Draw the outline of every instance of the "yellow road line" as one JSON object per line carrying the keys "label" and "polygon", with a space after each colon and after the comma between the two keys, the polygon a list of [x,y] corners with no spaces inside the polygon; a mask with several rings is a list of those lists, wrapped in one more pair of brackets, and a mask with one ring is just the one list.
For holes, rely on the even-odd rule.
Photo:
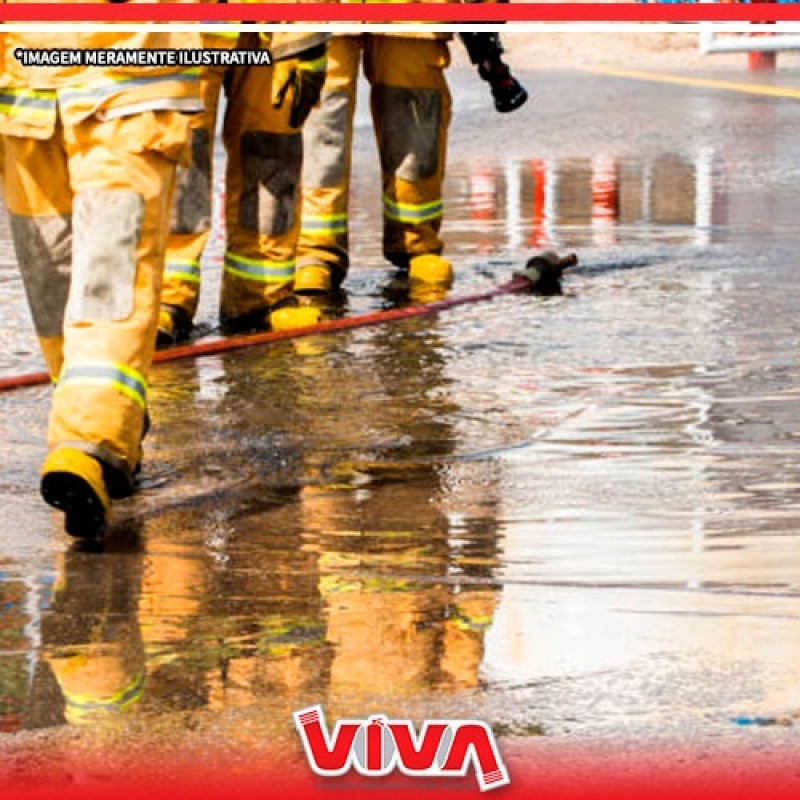
{"label": "yellow road line", "polygon": [[585,69],[589,72],[610,76],[652,82],[657,82],[714,89],[781,98],[800,99],[800,89],[785,88],[720,80],[681,77],[665,74],[594,67]]}

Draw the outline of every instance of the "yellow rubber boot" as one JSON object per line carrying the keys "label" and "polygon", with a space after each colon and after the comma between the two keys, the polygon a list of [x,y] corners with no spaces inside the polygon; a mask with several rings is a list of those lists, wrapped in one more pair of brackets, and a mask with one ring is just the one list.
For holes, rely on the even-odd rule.
{"label": "yellow rubber boot", "polygon": [[451,262],[436,254],[427,254],[413,257],[409,264],[408,284],[408,299],[416,303],[428,303],[440,301],[445,298],[453,280],[453,270]]}
{"label": "yellow rubber boot", "polygon": [[171,346],[185,340],[190,336],[192,328],[192,322],[187,313],[182,309],[177,307],[162,305],[159,312],[156,345],[159,349]]}
{"label": "yellow rubber boot", "polygon": [[323,265],[315,264],[297,267],[294,279],[294,290],[296,294],[305,295],[328,294],[332,292],[333,286],[331,272],[329,268]]}
{"label": "yellow rubber boot", "polygon": [[270,313],[269,318],[270,328],[274,331],[284,331],[304,328],[314,326],[320,322],[322,317],[320,308],[312,306],[299,306],[297,307],[287,306],[275,310]]}
{"label": "yellow rubber boot", "polygon": [[46,458],[41,471],[41,494],[46,503],[66,513],[65,530],[71,536],[84,539],[94,539],[102,537],[110,517],[111,502],[104,479],[102,466],[98,460],[75,448],[61,447],[52,451]]}
{"label": "yellow rubber boot", "polygon": [[451,262],[437,254],[425,254],[411,258],[409,265],[409,279],[412,284],[416,282],[437,285],[449,286],[453,280],[453,268]]}

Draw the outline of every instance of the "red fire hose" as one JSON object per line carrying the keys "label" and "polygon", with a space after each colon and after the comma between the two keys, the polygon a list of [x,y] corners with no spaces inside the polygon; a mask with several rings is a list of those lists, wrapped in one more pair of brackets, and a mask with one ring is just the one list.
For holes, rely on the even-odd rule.
{"label": "red fire hose", "polygon": [[[157,352],[154,357],[154,363],[162,363],[223,353],[313,335],[320,335],[376,325],[414,317],[429,315],[460,306],[490,300],[499,296],[536,291],[550,293],[566,268],[577,264],[577,257],[573,254],[561,258],[550,251],[530,258],[522,272],[516,273],[510,281],[487,291],[449,298],[425,304],[368,313],[345,318],[325,321],[306,327],[280,331],[270,331],[230,337],[206,342],[202,341]],[[51,380],[47,371],[0,378],[0,392],[6,392],[21,388],[47,384]]]}

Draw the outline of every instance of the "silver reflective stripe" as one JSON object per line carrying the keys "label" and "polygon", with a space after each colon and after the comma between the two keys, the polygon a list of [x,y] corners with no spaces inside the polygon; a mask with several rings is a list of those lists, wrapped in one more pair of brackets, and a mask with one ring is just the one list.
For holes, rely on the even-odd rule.
{"label": "silver reflective stripe", "polygon": [[297,200],[303,154],[302,134],[278,134],[261,131],[248,131],[241,138],[242,187],[239,208],[239,222],[242,227],[269,236],[279,236],[288,233],[295,224]]}
{"label": "silver reflective stripe", "polygon": [[102,109],[96,112],[96,117],[102,121],[108,121],[151,111],[162,111],[171,110],[188,113],[198,113],[204,110],[203,101],[197,98],[160,98],[121,106],[116,106],[111,109]]}
{"label": "silver reflective stripe", "polygon": [[107,363],[85,363],[71,366],[65,369],[59,377],[56,392],[60,391],[67,387],[78,384],[100,386],[111,388],[132,400],[144,410],[146,406],[147,385],[143,376],[136,370],[121,364]]}
{"label": "silver reflective stripe", "polygon": [[111,80],[93,85],[75,88],[71,87],[59,90],[58,95],[59,104],[66,110],[72,105],[89,102],[100,103],[123,92],[127,92],[133,89],[145,88],[158,83],[172,82],[195,83],[199,81],[199,70],[191,69],[178,73],[141,77],[122,78],[117,80]]}
{"label": "silver reflective stripe", "polygon": [[120,321],[128,318],[134,311],[134,291],[137,263],[137,252],[144,216],[144,198],[132,190],[88,189],[76,195],[73,205],[74,218],[73,276],[66,316],[68,324],[83,321]]}
{"label": "silver reflective stripe", "polygon": [[308,154],[303,165],[303,186],[311,188],[327,188],[342,185],[346,178],[345,165],[349,159],[348,146],[352,124],[352,111],[349,94],[345,91],[323,92],[319,106],[312,111],[303,128],[304,151]]}
{"label": "silver reflective stripe", "polygon": [[228,251],[224,257],[224,267],[225,271],[238,277],[250,280],[267,283],[282,283],[291,281],[294,275],[296,263],[294,259],[281,262],[248,258],[234,254]]}
{"label": "silver reflective stripe", "polygon": [[38,90],[8,87],[0,90],[0,116],[11,117],[9,118],[21,117],[54,123],[56,118],[57,98],[55,90]]}
{"label": "silver reflective stripe", "polygon": [[421,89],[376,85],[373,89],[373,99],[378,131],[378,143],[383,172],[411,182],[434,176],[439,168],[439,145],[442,105],[441,93],[436,89]]}
{"label": "silver reflective stripe", "polygon": [[301,230],[302,234],[314,238],[325,238],[337,235],[347,234],[348,230],[348,216],[345,212],[336,214],[322,215],[313,215],[303,214]]}
{"label": "silver reflective stripe", "polygon": [[29,217],[8,213],[16,254],[37,333],[41,337],[61,337],[63,329],[64,313],[69,292],[72,255],[72,240],[71,217],[67,215],[52,215]]}
{"label": "silver reflective stripe", "polygon": [[201,280],[201,269],[199,261],[170,259],[166,261],[164,272],[165,278],[179,280],[192,283],[199,283]]}
{"label": "silver reflective stripe", "polygon": [[438,219],[443,216],[443,203],[441,199],[421,204],[400,203],[392,200],[384,195],[383,200],[384,216],[393,221],[410,224],[428,222]]}
{"label": "silver reflective stripe", "polygon": [[273,40],[269,48],[273,62],[294,57],[312,48],[328,41],[331,37],[331,33],[321,32],[308,33],[300,37],[292,37],[291,39],[275,43],[275,38],[273,35]]}

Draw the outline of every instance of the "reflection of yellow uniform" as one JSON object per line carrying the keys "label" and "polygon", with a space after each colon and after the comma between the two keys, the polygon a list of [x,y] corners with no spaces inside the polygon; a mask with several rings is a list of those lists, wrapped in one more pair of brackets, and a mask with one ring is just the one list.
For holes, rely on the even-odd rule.
{"label": "reflection of yellow uniform", "polygon": [[[362,713],[364,696],[381,698],[381,704],[417,697],[428,691],[471,688],[477,686],[485,633],[494,612],[497,589],[484,583],[492,573],[496,543],[488,532],[453,551],[446,503],[450,490],[441,479],[442,465],[456,445],[450,421],[458,410],[446,388],[445,365],[435,332],[408,319],[402,332],[378,330],[359,346],[359,359],[326,358],[324,351],[296,358],[292,371],[298,375],[294,422],[301,423],[308,457],[300,504],[304,535],[319,550],[319,590],[324,603],[327,639],[334,649],[326,707],[334,717]],[[370,453],[370,460],[352,462],[352,452]],[[463,588],[457,592],[451,583],[459,575]],[[366,430],[357,420],[370,419]]]}
{"label": "reflection of yellow uniform", "polygon": [[313,111],[304,130],[305,148],[310,155],[304,167],[302,225],[298,256],[297,291],[326,291],[339,285],[348,271],[348,206],[354,114],[359,66],[363,58],[364,72],[371,85],[371,109],[381,163],[384,246],[385,257],[400,270],[409,268],[414,257],[426,255],[433,259],[436,273],[445,262],[435,258],[444,249],[439,234],[443,214],[442,191],[448,128],[451,116],[451,96],[443,73],[450,60],[446,34],[418,33],[395,35],[370,34],[334,36],[329,45],[328,73],[319,109]]}
{"label": "reflection of yellow uniform", "polygon": [[[227,154],[225,189],[226,242],[220,308],[222,320],[235,321],[256,313],[263,313],[289,295],[295,270],[295,251],[299,226],[298,212],[299,184],[303,150],[301,132],[290,124],[291,102],[273,107],[272,90],[275,68],[270,66],[209,68],[203,71],[205,111],[193,124],[192,166],[180,172],[166,263],[162,302],[175,319],[161,321],[166,340],[189,327],[198,306],[200,283],[200,261],[211,230],[213,147],[220,94],[224,86],[227,101],[224,114],[223,139]],[[324,44],[327,33],[282,33],[266,34],[204,35],[206,47],[268,48],[274,62],[285,63]]]}
{"label": "reflection of yellow uniform", "polygon": [[[145,417],[147,380],[154,344],[168,216],[177,161],[185,154],[189,124],[184,112],[202,108],[197,73],[178,67],[24,67],[13,55],[16,48],[172,48],[199,44],[195,35],[146,32],[133,33],[2,33],[3,72],[0,84],[0,132],[5,138],[4,186],[16,251],[41,345],[53,378],[57,380],[48,434],[52,460],[44,472],[61,476],[42,489],[51,503],[67,511],[67,529],[75,535],[95,535],[104,526],[108,505],[106,482],[112,494],[125,494],[137,467]],[[65,505],[66,493],[83,491],[81,509]],[[87,521],[92,532],[79,530]]]}
{"label": "reflection of yellow uniform", "polygon": [[145,690],[145,661],[137,615],[137,601],[142,579],[142,554],[110,553],[98,558],[96,554],[71,551],[61,555],[58,582],[51,607],[42,618],[43,655],[57,682],[64,699],[64,716],[69,724],[107,724],[139,706]]}

